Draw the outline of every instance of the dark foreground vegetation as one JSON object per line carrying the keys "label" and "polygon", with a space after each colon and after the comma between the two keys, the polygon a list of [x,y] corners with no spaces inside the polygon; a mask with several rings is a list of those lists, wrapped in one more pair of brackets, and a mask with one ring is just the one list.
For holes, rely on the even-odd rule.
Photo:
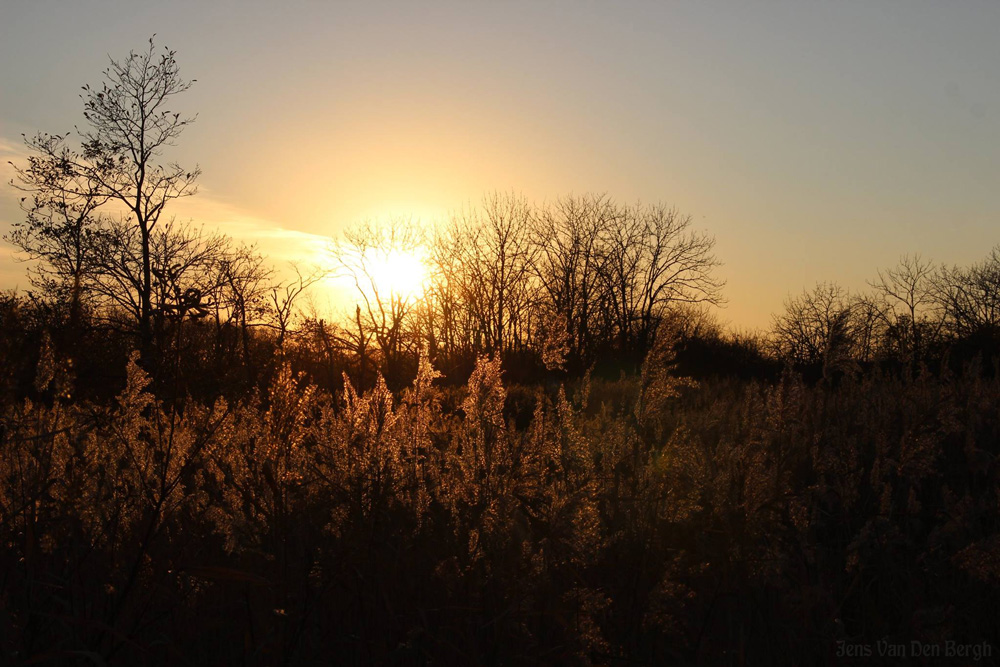
{"label": "dark foreground vegetation", "polygon": [[[1000,588],[1000,469],[1000,250],[972,267],[942,267],[908,256],[854,296],[829,283],[789,300],[768,332],[729,333],[701,306],[722,300],[710,238],[690,230],[689,219],[663,207],[621,206],[604,197],[581,197],[538,208],[511,196],[493,196],[431,235],[400,224],[355,228],[332,246],[333,261],[357,280],[359,307],[336,323],[309,312],[301,296],[320,275],[305,271],[281,282],[256,250],[158,218],[169,200],[190,193],[197,173],[155,162],[186,122],[155,105],[186,88],[168,51],[160,59],[151,48],[109,69],[109,88],[84,93],[91,129],[75,152],[63,137],[28,138],[33,158],[17,173],[27,215],[9,239],[34,260],[32,292],[0,296],[0,659],[3,664],[158,665],[484,664],[830,664],[843,646],[920,643],[1000,646],[994,603]],[[371,253],[427,247],[430,276],[420,296],[388,293],[371,268]]]}

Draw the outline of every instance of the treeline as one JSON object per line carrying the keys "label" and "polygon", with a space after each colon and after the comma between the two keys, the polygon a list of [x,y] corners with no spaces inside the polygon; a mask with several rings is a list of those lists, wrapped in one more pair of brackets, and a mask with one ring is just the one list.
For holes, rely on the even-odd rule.
{"label": "treeline", "polygon": [[[718,375],[773,380],[786,364],[814,379],[839,377],[875,367],[913,372],[947,363],[955,371],[978,356],[988,367],[1000,344],[1000,245],[980,262],[966,267],[936,265],[918,256],[903,256],[897,266],[878,271],[866,290],[853,294],[829,281],[788,299],[768,330],[736,333],[722,326],[708,306],[722,302],[722,283],[712,275],[717,265],[711,238],[690,229],[690,219],[664,206],[621,206],[605,196],[568,197],[541,208],[513,195],[488,195],[479,207],[454,215],[448,223],[431,228],[403,222],[358,225],[331,242],[329,269],[295,270],[294,279],[280,279],[259,250],[189,225],[162,223],[149,236],[149,322],[143,323],[142,275],[145,261],[138,234],[124,221],[87,214],[78,227],[55,223],[54,205],[36,194],[8,239],[33,258],[31,293],[4,296],[3,315],[11,331],[31,332],[19,347],[7,340],[22,395],[30,382],[39,334],[46,330],[70,357],[92,344],[85,357],[118,359],[118,369],[131,348],[143,350],[147,369],[159,376],[205,377],[201,370],[212,369],[212,389],[235,397],[253,389],[287,359],[329,390],[338,389],[345,371],[360,387],[372,387],[380,375],[394,391],[406,385],[415,373],[420,352],[425,349],[452,382],[463,383],[482,354],[503,360],[510,380],[527,384],[579,377],[588,369],[608,378],[637,372],[660,328],[674,330],[682,370],[693,376]],[[348,279],[356,308],[333,322],[310,305],[309,290],[332,275]],[[419,258],[421,274],[404,290],[379,274],[397,257]]]}
{"label": "treeline", "polygon": [[[723,302],[713,238],[693,228],[691,218],[663,205],[623,205],[604,195],[567,197],[539,207],[514,194],[492,194],[432,228],[400,221],[355,226],[330,242],[328,265],[278,273],[257,248],[169,217],[171,202],[195,194],[199,171],[165,161],[164,155],[193,120],[171,109],[192,83],[181,77],[173,51],[155,49],[151,39],[148,49],[111,63],[99,87],[83,87],[84,121],[76,136],[43,134],[25,138],[28,159],[16,166],[12,185],[21,191],[24,216],[6,237],[30,261],[33,291],[25,297],[7,296],[7,317],[46,318],[51,330],[64,330],[76,350],[88,336],[97,344],[117,339],[119,363],[132,347],[141,350],[144,367],[158,377],[209,367],[226,393],[250,391],[279,359],[293,359],[329,389],[337,386],[345,369],[360,387],[372,387],[379,374],[396,390],[413,378],[419,352],[426,348],[450,381],[463,382],[482,353],[505,361],[509,378],[524,383],[580,375],[589,368],[608,375],[636,372],[663,322],[687,322],[681,351],[715,364],[715,372],[771,378],[782,363],[791,363],[817,377],[846,372],[858,364],[934,365],[955,349],[963,360],[994,350],[1000,318],[1000,249],[972,267],[937,267],[917,256],[905,256],[898,266],[879,272],[867,293],[850,295],[831,282],[790,300],[769,331],[736,335],[713,324],[703,308]],[[354,311],[335,319],[307,307],[310,292],[334,274],[353,285]],[[393,262],[420,256],[411,287],[384,279]]]}
{"label": "treeline", "polygon": [[[719,302],[721,283],[714,278],[713,239],[691,229],[691,219],[663,206],[621,206],[604,197],[568,198],[551,207],[537,208],[515,195],[488,195],[480,206],[459,214],[430,237],[418,227],[399,224],[357,227],[332,244],[330,265],[280,281],[257,249],[169,218],[171,202],[195,194],[199,171],[164,161],[164,155],[194,119],[171,110],[192,82],[181,78],[174,51],[156,49],[151,39],[148,49],[110,63],[100,87],[83,87],[84,123],[75,136],[42,133],[25,139],[28,155],[11,184],[22,192],[25,218],[15,224],[7,239],[34,263],[32,276],[38,298],[63,314],[71,330],[86,324],[133,332],[148,369],[181,355],[185,330],[204,339],[219,367],[241,367],[247,383],[254,382],[255,348],[261,344],[283,353],[292,334],[307,334],[329,360],[332,353],[356,357],[358,382],[369,387],[378,371],[397,387],[415,367],[416,352],[426,345],[441,363],[468,371],[480,352],[555,369],[567,364],[578,371],[609,352],[636,369],[667,306],[678,303]],[[354,280],[359,307],[341,323],[298,316],[303,294],[335,267]],[[420,291],[388,289],[372,266],[420,250],[429,269],[427,284]]]}
{"label": "treeline", "polygon": [[[523,380],[539,380],[547,369],[580,373],[600,359],[614,358],[619,367],[635,373],[667,312],[681,304],[720,303],[722,283],[714,277],[713,239],[691,229],[691,218],[661,205],[621,205],[604,196],[568,197],[549,207],[535,207],[519,196],[495,194],[433,229],[402,222],[358,225],[330,242],[328,267],[296,268],[294,279],[280,278],[258,249],[187,224],[158,222],[144,244],[141,228],[132,220],[103,213],[89,201],[69,204],[71,184],[50,175],[56,161],[53,139],[35,139],[28,146],[49,152],[31,159],[15,184],[32,194],[25,201],[26,219],[15,224],[8,240],[32,260],[33,291],[28,298],[74,331],[92,327],[134,336],[134,344],[155,361],[198,353],[211,355],[218,368],[239,369],[245,381],[254,380],[254,368],[277,355],[299,354],[323,362],[339,376],[346,364],[362,385],[370,386],[379,372],[396,388],[414,373],[418,353],[425,346],[445,369],[466,377],[480,354],[501,357],[523,370]],[[331,275],[345,279],[358,306],[338,320],[309,308],[309,293]],[[399,257],[419,256],[420,272],[409,289],[386,283],[383,273]]]}
{"label": "treeline", "polygon": [[878,272],[867,291],[852,295],[835,283],[820,283],[812,290],[786,301],[784,312],[775,317],[769,340],[774,354],[799,366],[818,369],[824,374],[849,371],[860,364],[887,363],[906,366],[912,371],[922,364],[935,365],[947,357],[964,364],[977,355],[988,363],[1000,348],[1000,247],[996,246],[983,260],[968,267],[936,265],[918,255],[902,257],[897,266]]}

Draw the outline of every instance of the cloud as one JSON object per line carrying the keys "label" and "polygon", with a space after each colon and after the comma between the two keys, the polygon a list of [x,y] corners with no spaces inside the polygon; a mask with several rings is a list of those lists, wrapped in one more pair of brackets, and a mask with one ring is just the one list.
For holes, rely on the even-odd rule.
{"label": "cloud", "polygon": [[[13,141],[0,135],[0,199],[15,202],[22,196],[9,184],[15,173],[11,163],[19,164],[25,161],[28,155],[27,149],[22,143]],[[0,208],[0,215],[4,212]]]}
{"label": "cloud", "polygon": [[[252,244],[283,273],[289,262],[307,265],[328,266],[327,248],[330,238],[289,228],[274,221],[265,219],[213,195],[209,187],[200,185],[198,194],[170,202],[164,214],[180,221],[189,221],[208,230],[217,230],[239,242]],[[15,173],[10,163],[22,164],[30,153],[22,143],[0,135],[0,237],[9,233],[13,222],[23,216],[18,204],[21,194],[9,184]],[[8,289],[17,284],[25,284],[25,265],[15,259],[15,249],[0,240],[0,289]]]}
{"label": "cloud", "polygon": [[0,135],[0,158],[5,160],[20,159],[26,156],[27,152],[26,148],[21,141],[15,141]]}
{"label": "cloud", "polygon": [[[172,214],[179,220],[189,220],[208,229],[215,229],[239,241],[256,245],[259,251],[272,263],[280,280],[295,280],[295,275],[289,264],[296,263],[306,274],[314,268],[329,269],[332,263],[329,254],[330,237],[288,228],[274,221],[256,216],[213,195],[202,186],[196,196],[175,201]],[[354,287],[342,279],[330,275],[307,291],[302,307],[322,317],[342,317],[353,307]]]}
{"label": "cloud", "polygon": [[18,202],[22,195],[9,184],[15,173],[11,163],[20,163],[27,157],[27,150],[22,143],[0,136],[0,289],[8,289],[27,283],[24,264],[16,260],[17,255],[14,248],[1,239],[10,232],[12,223],[22,215]]}
{"label": "cloud", "polygon": [[326,263],[326,250],[331,238],[284,227],[278,223],[257,216],[225,201],[215,197],[202,186],[197,195],[173,202],[171,215],[180,220],[189,220],[208,229],[215,229],[239,241],[257,245],[261,253],[275,262]]}

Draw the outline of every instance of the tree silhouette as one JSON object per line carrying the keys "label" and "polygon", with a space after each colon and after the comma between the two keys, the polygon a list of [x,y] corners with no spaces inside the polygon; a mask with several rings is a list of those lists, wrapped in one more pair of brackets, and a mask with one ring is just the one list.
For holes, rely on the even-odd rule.
{"label": "tree silhouette", "polygon": [[934,277],[934,266],[919,255],[903,255],[896,267],[878,272],[878,279],[868,284],[889,303],[890,308],[886,313],[887,317],[892,316],[892,321],[885,322],[894,332],[901,348],[901,353],[913,364],[920,360],[926,346],[936,335],[940,328],[941,318],[935,318],[937,322],[931,320],[931,311],[936,304]]}
{"label": "tree silhouette", "polygon": [[109,198],[97,182],[80,167],[81,156],[66,145],[66,136],[40,133],[24,140],[30,152],[25,166],[14,165],[16,177],[10,184],[28,195],[21,198],[21,208],[26,214],[26,220],[14,222],[8,240],[36,264],[31,269],[33,283],[44,292],[69,305],[69,317],[72,328],[78,323],[86,282],[94,268],[91,254],[93,235],[99,224],[98,210]]}
{"label": "tree silhouette", "polygon": [[148,50],[130,53],[123,61],[111,60],[99,89],[84,85],[82,96],[87,125],[80,133],[83,148],[82,159],[75,168],[91,182],[96,183],[102,196],[120,203],[129,211],[129,222],[137,228],[139,250],[137,279],[128,286],[135,291],[140,338],[145,347],[152,343],[154,275],[152,261],[153,233],[168,203],[172,200],[194,194],[200,169],[188,170],[177,164],[163,164],[159,161],[165,149],[171,146],[194,118],[181,115],[170,108],[175,96],[187,91],[193,82],[181,78],[174,51],[156,49],[150,37]]}

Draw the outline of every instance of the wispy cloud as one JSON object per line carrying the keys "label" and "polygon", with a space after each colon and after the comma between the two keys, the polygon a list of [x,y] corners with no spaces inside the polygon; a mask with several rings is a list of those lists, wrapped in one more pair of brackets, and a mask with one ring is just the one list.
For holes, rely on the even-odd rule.
{"label": "wispy cloud", "polygon": [[326,249],[331,241],[328,237],[288,228],[274,221],[263,218],[212,195],[211,191],[203,186],[197,195],[177,201],[173,204],[172,214],[180,220],[189,220],[208,229],[217,229],[239,241],[257,244],[259,251],[274,262],[296,262],[322,264],[326,262]]}
{"label": "wispy cloud", "polygon": [[[16,202],[20,197],[17,190],[10,186],[10,181],[15,176],[14,168],[11,163],[19,164],[25,161],[28,155],[27,148],[22,144],[0,135],[0,200]],[[0,216],[5,212],[0,209]]]}
{"label": "wispy cloud", "polygon": [[22,195],[9,184],[15,174],[12,163],[20,163],[27,157],[27,150],[21,142],[0,135],[0,289],[7,289],[26,284],[25,265],[17,261],[17,254],[14,248],[1,239],[11,231],[11,224],[22,214],[17,202]]}
{"label": "wispy cloud", "polygon": [[[283,245],[297,245],[304,251],[325,247],[328,239],[322,236],[287,228],[277,223],[259,217],[213,195],[209,186],[201,184],[197,195],[177,200],[168,207],[167,214],[182,220],[189,219],[197,224],[203,224],[208,228],[218,227],[220,231],[241,240],[279,240]],[[29,151],[21,141],[0,135],[0,198],[16,203],[22,195],[9,184],[16,174],[11,163],[20,164],[26,161]],[[10,211],[0,210],[0,221],[10,222],[3,219],[10,216]],[[279,254],[282,248],[276,248],[267,254]]]}
{"label": "wispy cloud", "polygon": [[[329,269],[331,264],[329,253],[330,237],[288,228],[274,221],[262,218],[213,196],[205,187],[195,196],[177,201],[172,213],[179,220],[188,220],[207,229],[216,229],[238,241],[256,245],[258,249],[272,264],[283,279],[295,279],[289,263],[295,263],[308,273],[314,268]],[[302,308],[323,317],[338,316],[349,311],[354,297],[354,286],[332,274],[308,291]]]}
{"label": "wispy cloud", "polygon": [[[259,251],[279,268],[291,262],[307,265],[327,265],[326,252],[330,238],[285,227],[278,223],[258,216],[213,194],[209,186],[202,185],[197,195],[172,202],[165,214],[227,235],[241,242],[257,245]],[[23,215],[17,203],[22,195],[9,184],[15,175],[13,165],[23,163],[28,155],[28,149],[20,142],[0,135],[0,237],[11,232],[12,223]],[[16,251],[8,244],[0,242],[0,288],[6,288],[23,281],[24,265],[16,261]]]}
{"label": "wispy cloud", "polygon": [[0,158],[7,160],[14,158],[21,158],[27,155],[26,149],[22,142],[18,140],[16,141],[6,137],[0,136]]}

